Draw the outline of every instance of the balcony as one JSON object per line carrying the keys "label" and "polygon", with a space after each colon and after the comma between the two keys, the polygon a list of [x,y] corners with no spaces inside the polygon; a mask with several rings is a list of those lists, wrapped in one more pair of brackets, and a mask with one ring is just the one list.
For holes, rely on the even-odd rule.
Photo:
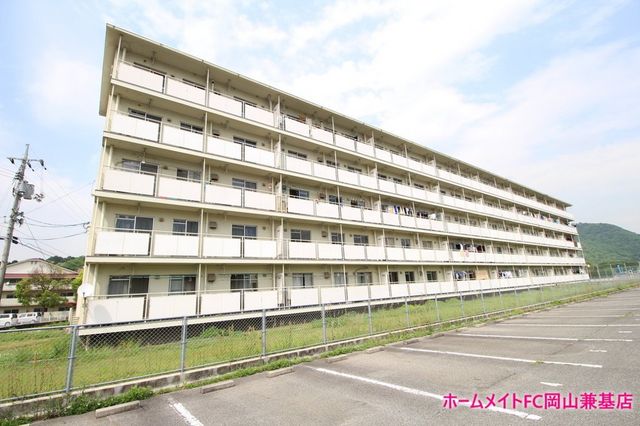
{"label": "balcony", "polygon": [[179,127],[163,124],[162,129],[161,143],[173,146],[175,146],[201,152],[203,151],[203,144],[204,138],[202,133],[179,128]]}
{"label": "balcony", "polygon": [[[322,164],[291,156],[283,156],[283,168],[298,173],[330,180],[337,180],[346,184],[384,191],[390,193],[429,202],[440,203],[457,208],[469,210],[484,214],[489,214],[510,220],[523,221],[538,226],[543,226],[564,232],[576,232],[571,227],[497,208],[476,203],[445,195],[441,195],[419,188],[380,179],[367,175],[344,169],[338,169]],[[159,123],[139,119],[121,114],[114,114],[112,124],[112,131],[125,134],[129,132],[138,133],[145,133],[144,137],[156,141],[160,139],[162,143],[194,150],[202,150],[201,134],[163,124],[161,130]],[[273,151],[239,144],[232,141],[209,135],[207,139],[207,152],[216,155],[271,167],[276,167],[276,153]],[[182,198],[193,200],[196,192],[191,191],[188,198]],[[165,196],[168,198],[179,198],[175,193]],[[138,188],[132,188],[129,192],[135,192]]]}
{"label": "balcony", "polygon": [[[482,191],[504,199],[569,219],[574,218],[571,214],[563,210],[529,198],[514,194],[510,192],[443,169],[437,170],[434,166],[358,141],[356,139],[315,126],[288,116],[283,116],[282,121],[285,130],[304,137],[309,137],[327,144],[332,144],[399,167],[406,168],[434,177],[440,178],[456,184]],[[124,62],[120,62],[117,72],[117,79],[184,100],[201,105],[207,104],[208,107],[269,126],[276,127],[280,125],[281,119],[273,112],[210,90],[207,103],[205,88],[196,84],[175,79],[143,67]],[[129,129],[123,133],[149,140],[157,140],[157,129],[152,125],[141,125],[136,129]],[[119,118],[113,127],[119,128],[141,123],[122,123],[123,119]],[[201,150],[194,141],[190,141],[186,147],[190,149]]]}
{"label": "balcony", "polygon": [[104,171],[102,188],[111,191],[153,196],[155,193],[155,187],[156,175],[136,172],[130,170],[110,168]]}
{"label": "balcony", "polygon": [[179,318],[184,316],[232,314],[277,309],[309,308],[314,307],[318,310],[324,305],[362,306],[365,302],[403,301],[407,298],[455,297],[466,294],[474,294],[480,291],[495,292],[511,289],[536,287],[545,285],[584,280],[589,279],[586,274],[454,281],[421,281],[405,283],[377,283],[331,287],[325,286],[305,288],[295,287],[290,284],[278,289],[265,287],[255,290],[223,290],[198,292],[191,294],[156,292],[134,295],[99,295],[86,298],[87,307],[86,324],[102,324],[150,319]]}
{"label": "balcony", "polygon": [[205,104],[205,100],[206,92],[204,87],[178,80],[173,78],[167,77],[166,93],[169,95],[198,104],[203,105]]}
{"label": "balcony", "polygon": [[[382,224],[420,230],[445,231],[445,222],[433,219],[412,216],[335,204],[319,200],[311,200],[288,197],[285,204],[287,212],[304,215],[346,220],[357,222]],[[124,169],[105,169],[102,189],[111,191],[153,196],[157,193],[160,198],[193,201],[201,201],[201,182],[136,172]],[[262,210],[279,211],[276,193],[253,191],[217,184],[204,184],[204,203]],[[535,244],[550,245],[573,248],[575,243],[569,241],[465,225],[450,222],[446,223],[447,232],[481,237],[530,242]]]}
{"label": "balcony", "polygon": [[287,131],[306,137],[310,137],[310,126],[306,123],[292,118],[288,116],[284,116],[284,127]]}

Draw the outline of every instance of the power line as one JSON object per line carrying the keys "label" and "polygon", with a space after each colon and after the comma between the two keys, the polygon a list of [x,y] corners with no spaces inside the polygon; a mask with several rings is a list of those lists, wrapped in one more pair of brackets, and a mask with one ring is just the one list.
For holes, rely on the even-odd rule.
{"label": "power line", "polygon": [[59,240],[60,239],[70,238],[76,236],[86,234],[86,231],[85,231],[77,233],[63,236],[47,238],[35,238],[21,237],[20,240],[32,240],[36,242],[43,241]]}
{"label": "power line", "polygon": [[91,222],[82,222],[70,224],[57,224],[41,221],[37,219],[30,217],[24,217],[29,221],[37,222],[36,224],[32,223],[31,224],[32,226],[53,227],[64,227],[85,226],[87,225]]}

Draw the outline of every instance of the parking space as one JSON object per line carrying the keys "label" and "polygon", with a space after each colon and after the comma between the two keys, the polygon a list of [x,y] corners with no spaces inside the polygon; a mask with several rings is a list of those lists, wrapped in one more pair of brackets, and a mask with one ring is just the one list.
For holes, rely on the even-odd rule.
{"label": "parking space", "polygon": [[[339,362],[328,363],[324,360],[298,365],[293,373],[271,378],[261,374],[237,380],[234,387],[203,395],[196,389],[158,396],[142,403],[142,408],[96,420],[93,414],[50,420],[47,424],[184,424],[193,426],[215,424],[453,424],[508,424],[521,423],[601,425],[606,424],[640,424],[637,396],[639,392],[640,352],[640,290],[635,289],[604,298],[530,314],[511,320],[449,332],[440,337],[421,339],[413,343],[388,346],[379,352],[354,354]],[[557,393],[561,408],[536,408],[547,400],[551,406]]]}

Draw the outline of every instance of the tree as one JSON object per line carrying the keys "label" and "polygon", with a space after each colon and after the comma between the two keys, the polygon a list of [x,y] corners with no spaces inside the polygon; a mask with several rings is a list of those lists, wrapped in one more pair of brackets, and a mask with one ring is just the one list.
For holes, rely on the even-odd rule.
{"label": "tree", "polygon": [[77,302],[77,291],[83,281],[83,269],[80,269],[78,274],[75,278],[71,280],[70,284],[74,294],[74,301]]}
{"label": "tree", "polygon": [[70,286],[70,280],[60,279],[55,279],[50,275],[40,273],[36,273],[30,277],[22,279],[16,286],[16,297],[21,304],[25,306],[34,305],[49,309],[59,307],[66,299],[61,296],[58,290]]}

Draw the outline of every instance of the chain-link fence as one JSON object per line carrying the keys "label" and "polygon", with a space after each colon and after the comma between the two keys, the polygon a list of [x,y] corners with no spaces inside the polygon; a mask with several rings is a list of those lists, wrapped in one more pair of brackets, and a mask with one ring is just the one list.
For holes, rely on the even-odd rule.
{"label": "chain-link fence", "polygon": [[166,321],[92,325],[79,325],[0,330],[0,401],[61,392],[162,374],[184,372],[197,368],[264,356],[296,349],[316,346],[420,326],[437,325],[447,321],[494,314],[613,288],[622,288],[639,283],[636,277],[624,280],[607,280],[529,287],[492,289],[480,292],[412,297],[399,297],[390,301],[368,300],[351,304],[334,304],[283,310],[261,311],[237,315],[179,318]]}

